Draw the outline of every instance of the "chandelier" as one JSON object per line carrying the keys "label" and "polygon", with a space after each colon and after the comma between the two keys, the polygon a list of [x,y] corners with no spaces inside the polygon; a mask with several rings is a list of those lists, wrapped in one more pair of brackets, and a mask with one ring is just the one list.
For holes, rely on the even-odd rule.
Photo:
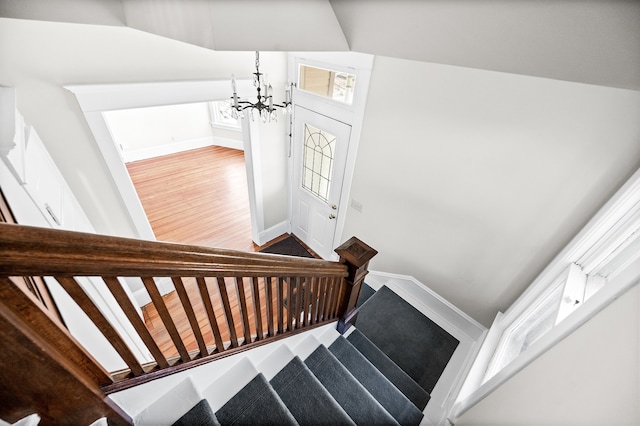
{"label": "chandelier", "polygon": [[234,119],[245,118],[245,110],[249,110],[249,114],[252,120],[254,119],[254,110],[256,110],[263,122],[272,121],[277,121],[277,112],[276,108],[281,108],[284,114],[291,111],[291,85],[288,85],[285,91],[285,101],[281,104],[274,103],[272,94],[273,90],[271,84],[266,81],[259,69],[259,52],[256,50],[256,59],[255,61],[256,71],[253,75],[253,83],[257,90],[257,102],[252,102],[245,100],[240,100],[237,94],[237,87],[234,75],[232,73],[232,88],[233,92],[232,101],[232,115]]}

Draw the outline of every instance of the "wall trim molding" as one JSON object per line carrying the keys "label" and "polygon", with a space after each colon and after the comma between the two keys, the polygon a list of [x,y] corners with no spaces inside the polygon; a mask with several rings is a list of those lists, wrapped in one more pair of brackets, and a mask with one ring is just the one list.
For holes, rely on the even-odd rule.
{"label": "wall trim molding", "polygon": [[122,151],[123,161],[127,163],[152,158],[210,146],[218,146],[240,150],[244,150],[243,141],[220,137],[213,136],[187,140],[132,150],[126,150]]}
{"label": "wall trim molding", "polygon": [[278,237],[289,232],[288,225],[288,221],[285,220],[275,225],[270,228],[263,231],[258,234],[258,241],[254,242],[260,246],[261,246]]}

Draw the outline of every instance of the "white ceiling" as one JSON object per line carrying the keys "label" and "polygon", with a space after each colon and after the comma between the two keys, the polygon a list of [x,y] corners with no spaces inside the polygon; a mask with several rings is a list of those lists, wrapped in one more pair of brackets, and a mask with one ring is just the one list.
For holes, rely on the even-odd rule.
{"label": "white ceiling", "polygon": [[82,0],[2,0],[0,4],[0,16],[4,17],[108,25],[123,25],[215,50],[330,51],[350,50],[378,55],[607,86],[640,90],[640,2],[628,0],[567,0],[563,1],[513,0],[474,1],[470,0],[395,0],[278,0],[266,2],[259,0]]}

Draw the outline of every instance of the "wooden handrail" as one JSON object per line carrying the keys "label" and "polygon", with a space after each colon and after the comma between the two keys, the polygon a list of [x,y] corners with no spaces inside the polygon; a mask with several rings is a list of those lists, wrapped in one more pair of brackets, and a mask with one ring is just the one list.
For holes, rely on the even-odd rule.
{"label": "wooden handrail", "polygon": [[[10,224],[0,224],[0,278],[22,276],[51,277],[59,283],[107,339],[127,366],[126,370],[110,373],[111,383],[98,383],[107,394],[182,370],[340,319],[345,330],[344,319],[356,318],[353,313],[368,261],[376,252],[354,237],[337,250],[341,257],[341,262],[201,247],[181,244],[155,242]],[[155,362],[145,363],[138,360],[123,338],[84,291],[78,281],[80,276],[101,279],[146,347]],[[120,281],[121,277],[138,277],[144,286],[176,352],[165,353],[140,317]],[[182,330],[161,295],[154,278],[169,278],[173,284],[186,320],[181,320]],[[200,319],[193,306],[194,298],[200,303]],[[185,343],[185,334],[192,336],[190,346]]]}
{"label": "wooden handrail", "polygon": [[231,277],[254,276],[259,277],[300,276],[319,275],[337,277],[347,277],[347,266],[336,262],[259,253],[249,253],[232,250],[208,248],[180,244],[156,242],[9,224],[0,224],[0,244],[2,256],[0,260],[0,275],[35,276],[149,276],[161,277],[170,276],[224,276]]}

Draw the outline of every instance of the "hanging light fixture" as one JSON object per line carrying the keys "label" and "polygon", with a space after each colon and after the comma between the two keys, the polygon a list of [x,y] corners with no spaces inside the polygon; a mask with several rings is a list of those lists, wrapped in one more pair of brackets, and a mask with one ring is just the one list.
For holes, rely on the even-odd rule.
{"label": "hanging light fixture", "polygon": [[259,70],[259,52],[256,50],[256,59],[255,61],[256,71],[253,78],[253,83],[257,90],[257,102],[252,102],[245,100],[240,100],[237,94],[237,87],[234,75],[232,75],[232,88],[233,92],[232,101],[232,116],[236,119],[245,117],[245,110],[249,109],[249,114],[252,120],[254,119],[254,110],[256,110],[263,122],[272,121],[277,121],[277,112],[276,108],[282,108],[284,114],[291,111],[291,85],[288,85],[285,91],[285,101],[281,104],[274,103],[272,94],[273,90],[271,85]]}

